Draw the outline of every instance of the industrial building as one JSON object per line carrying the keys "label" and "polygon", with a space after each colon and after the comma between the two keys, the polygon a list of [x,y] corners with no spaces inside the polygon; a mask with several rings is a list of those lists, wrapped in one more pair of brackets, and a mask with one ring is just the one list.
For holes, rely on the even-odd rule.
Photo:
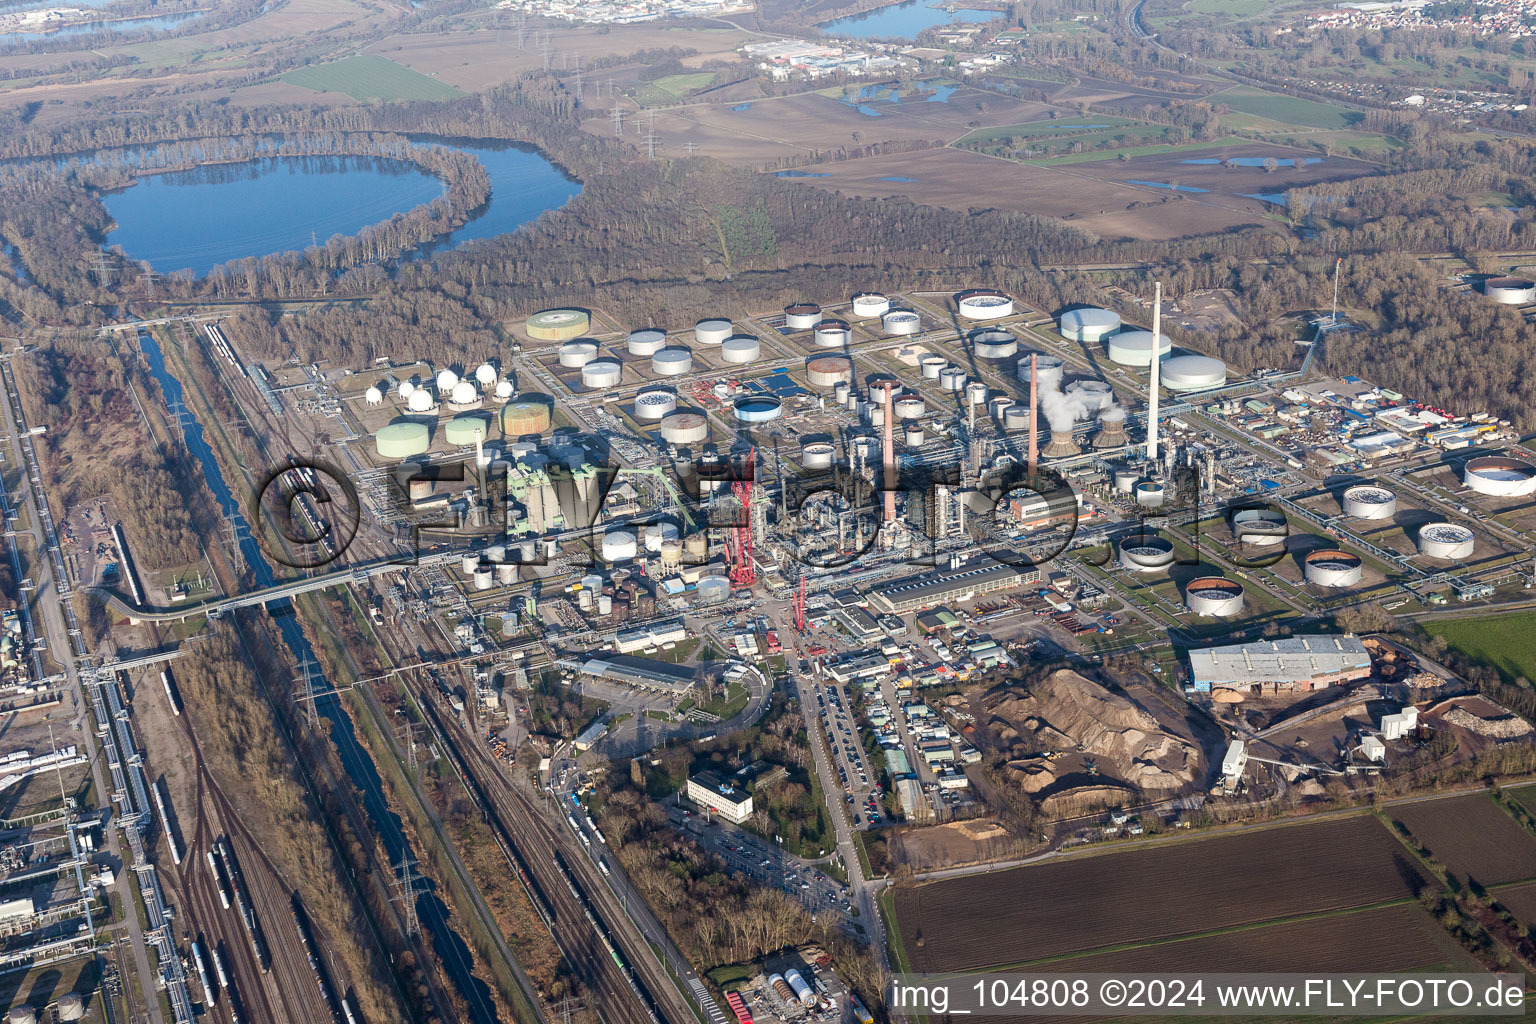
{"label": "industrial building", "polygon": [[991,592],[1010,589],[1039,581],[1039,569],[1014,567],[986,557],[953,567],[909,576],[878,585],[869,591],[870,604],[881,611],[896,614],[969,599]]}
{"label": "industrial building", "polygon": [[621,655],[629,654],[635,651],[659,647],[666,643],[675,643],[687,638],[687,632],[681,620],[646,623],[635,627],[619,631],[614,638],[614,650]]}
{"label": "industrial building", "polygon": [[692,801],[723,819],[740,824],[749,818],[754,811],[752,795],[743,788],[739,788],[713,771],[706,770],[688,778],[686,785],[686,796]]}
{"label": "industrial building", "polygon": [[570,664],[578,671],[584,674],[671,693],[682,693],[691,689],[695,681],[694,669],[655,660],[628,655],[605,655]]}
{"label": "industrial building", "polygon": [[1370,656],[1363,643],[1352,636],[1307,635],[1269,641],[1192,650],[1188,652],[1192,685],[1197,692],[1209,693],[1216,689],[1244,690],[1253,693],[1289,693],[1309,691],[1367,678],[1372,670]]}

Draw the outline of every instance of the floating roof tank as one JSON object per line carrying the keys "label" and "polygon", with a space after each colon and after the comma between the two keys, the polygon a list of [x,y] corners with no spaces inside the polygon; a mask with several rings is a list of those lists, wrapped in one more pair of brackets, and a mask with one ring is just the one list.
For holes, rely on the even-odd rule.
{"label": "floating roof tank", "polygon": [[852,311],[855,316],[866,318],[881,316],[889,310],[891,305],[889,298],[880,293],[866,292],[855,295],[852,300]]}
{"label": "floating roof tank", "polygon": [[998,319],[1012,315],[1014,311],[1014,301],[1003,292],[991,289],[976,289],[957,295],[957,308],[960,316],[972,320],[989,320]]}
{"label": "floating roof tank", "polygon": [[1397,502],[1396,495],[1389,489],[1374,485],[1357,485],[1345,489],[1342,498],[1342,507],[1345,514],[1351,517],[1370,520],[1389,519],[1395,514]]}
{"label": "floating roof tank", "polygon": [[792,330],[805,330],[813,328],[821,318],[821,308],[818,304],[807,302],[801,302],[785,307],[786,326]]}

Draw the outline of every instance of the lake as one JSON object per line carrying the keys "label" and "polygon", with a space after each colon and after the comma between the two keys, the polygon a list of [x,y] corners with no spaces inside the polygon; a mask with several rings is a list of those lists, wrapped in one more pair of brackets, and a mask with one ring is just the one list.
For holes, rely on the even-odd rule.
{"label": "lake", "polygon": [[909,0],[901,3],[823,23],[816,27],[829,34],[860,39],[877,39],[886,38],[911,40],[924,29],[946,25],[955,22],[985,22],[1005,16],[1004,12],[961,8],[952,14],[941,8],[927,6],[927,0]]}
{"label": "lake", "polygon": [[[329,156],[282,156],[145,176],[129,187],[102,197],[116,225],[105,241],[164,273],[187,269],[202,277],[220,263],[323,244],[334,234],[348,235],[445,194],[442,181],[407,162],[371,157]],[[455,232],[415,252],[415,256],[512,231],[548,210],[560,207],[581,191],[581,185],[531,147],[499,142],[457,139],[436,144],[473,154],[488,171],[492,198]]]}
{"label": "lake", "polygon": [[194,12],[183,14],[145,17],[68,25],[54,30],[43,32],[20,32],[0,33],[0,46],[10,44],[71,37],[89,34],[105,30],[117,33],[128,33],[144,31],[169,29],[203,16],[204,12]]}

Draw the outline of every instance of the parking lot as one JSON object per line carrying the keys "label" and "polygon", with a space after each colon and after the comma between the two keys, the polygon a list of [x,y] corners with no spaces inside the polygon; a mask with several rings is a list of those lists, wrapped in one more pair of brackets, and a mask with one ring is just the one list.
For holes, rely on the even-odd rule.
{"label": "parking lot", "polygon": [[850,708],[849,699],[845,686],[835,683],[822,683],[815,686],[818,716],[828,737],[851,821],[857,829],[882,822],[878,801],[883,788],[882,780],[872,775],[862,743],[859,725]]}

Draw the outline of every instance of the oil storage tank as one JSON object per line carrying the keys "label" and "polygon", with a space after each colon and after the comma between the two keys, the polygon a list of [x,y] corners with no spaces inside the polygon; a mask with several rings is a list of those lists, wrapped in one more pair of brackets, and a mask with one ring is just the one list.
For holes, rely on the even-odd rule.
{"label": "oil storage tank", "polygon": [[1304,574],[1307,582],[1322,587],[1340,588],[1356,585],[1362,580],[1363,561],[1357,556],[1345,551],[1334,549],[1323,549],[1308,554],[1304,560]]}
{"label": "oil storage tank", "polygon": [[1536,490],[1536,465],[1521,459],[1504,456],[1486,456],[1468,459],[1463,468],[1463,482],[1471,491],[1492,496],[1527,496]]}
{"label": "oil storage tank", "polygon": [[1084,308],[1069,311],[1063,314],[1059,322],[1059,334],[1069,340],[1088,342],[1098,342],[1119,331],[1121,327],[1121,319],[1118,313],[1100,308]]}
{"label": "oil storage tank", "polygon": [[541,434],[550,430],[552,423],[552,406],[549,402],[531,398],[522,398],[510,401],[503,407],[500,414],[503,433],[509,437],[517,437],[534,434]]}
{"label": "oil storage tank", "polygon": [[1345,489],[1342,498],[1342,510],[1349,517],[1371,520],[1391,518],[1395,514],[1397,501],[1395,494],[1389,489],[1375,485],[1356,485]]}
{"label": "oil storage tank", "polygon": [[728,319],[709,318],[697,322],[694,333],[695,339],[699,344],[707,346],[719,346],[732,334],[732,325]]}
{"label": "oil storage tank", "polygon": [[1279,509],[1260,508],[1240,509],[1232,514],[1230,524],[1234,538],[1240,543],[1257,546],[1271,546],[1283,542],[1289,533],[1287,517]]}
{"label": "oil storage tank", "polygon": [[1536,302],[1536,281],[1523,278],[1506,276],[1487,279],[1482,286],[1485,296],[1500,304],[1517,305],[1525,305]]}
{"label": "oil storage tank", "polygon": [[1175,549],[1170,541],[1154,534],[1134,533],[1123,538],[1119,544],[1120,563],[1123,567],[1135,572],[1147,573],[1161,571],[1173,564],[1176,559]]}
{"label": "oil storage tank", "polygon": [[1417,542],[1420,553],[1428,557],[1448,560],[1463,561],[1472,557],[1475,545],[1475,536],[1472,530],[1462,525],[1448,522],[1435,522],[1423,525],[1418,531]]}
{"label": "oil storage tank", "polygon": [[835,319],[825,319],[815,323],[813,338],[814,343],[817,347],[826,348],[845,348],[849,343],[851,336],[850,328],[846,321]]}
{"label": "oil storage tank", "polygon": [[972,320],[994,320],[1012,315],[1014,311],[1014,301],[1003,292],[991,289],[974,289],[957,295],[957,308],[960,316]]}
{"label": "oil storage tank", "polygon": [[525,323],[525,332],[531,339],[547,341],[562,341],[578,337],[586,333],[590,326],[590,315],[583,310],[571,309],[552,309],[533,314]]}
{"label": "oil storage tank", "polygon": [[616,530],[604,533],[601,543],[601,553],[604,560],[611,563],[625,561],[635,558],[638,552],[638,543],[635,533],[625,530]]}
{"label": "oil storage tank", "polygon": [[559,364],[563,367],[572,368],[580,368],[597,357],[598,347],[595,342],[573,340],[560,345],[558,355]]}
{"label": "oil storage tank", "polygon": [[883,294],[871,292],[865,292],[853,296],[852,303],[852,311],[855,316],[865,318],[880,316],[889,311],[891,304],[889,298]]}
{"label": "oil storage tank", "polygon": [[1012,334],[1004,330],[988,329],[975,332],[971,337],[972,350],[977,359],[992,361],[999,361],[1015,355],[1018,349],[1018,339]]}
{"label": "oil storage tank", "polygon": [[810,384],[817,387],[834,387],[839,384],[846,384],[852,382],[853,368],[851,362],[845,357],[830,355],[812,357],[807,363],[807,379]]}
{"label": "oil storage tank", "polygon": [[460,447],[471,446],[488,437],[488,421],[486,417],[474,415],[461,415],[449,420],[444,426],[444,439],[449,446]]}
{"label": "oil storage tank", "polygon": [[886,334],[894,336],[906,336],[918,334],[921,326],[921,320],[918,314],[914,311],[906,309],[892,309],[881,316],[882,331]]}
{"label": "oil storage tank", "polygon": [[674,392],[663,390],[649,390],[640,393],[636,398],[634,407],[636,419],[644,421],[658,421],[677,408],[677,398]]}
{"label": "oil storage tank", "polygon": [[782,401],[776,397],[764,395],[738,398],[733,403],[734,416],[740,423],[759,423],[777,419],[782,413]]}
{"label": "oil storage tank", "polygon": [[654,373],[664,376],[677,376],[691,371],[693,364],[691,349],[681,346],[670,346],[658,350],[652,357],[652,369]]}
{"label": "oil storage tank", "polygon": [[630,332],[627,343],[628,351],[631,355],[642,356],[650,356],[666,345],[666,331],[654,328],[642,328]]}
{"label": "oil storage tank", "polygon": [[[1107,350],[1109,358],[1120,365],[1139,367],[1150,367],[1153,349],[1153,337],[1150,331],[1140,330],[1124,331],[1109,337]],[[1167,356],[1171,351],[1171,340],[1167,335],[1159,334],[1156,346],[1159,358]]]}
{"label": "oil storage tank", "polygon": [[389,424],[380,429],[375,435],[375,449],[380,458],[394,461],[426,453],[430,445],[431,431],[426,424],[407,421]]}
{"label": "oil storage tank", "polygon": [[1227,375],[1225,364],[1219,359],[1198,355],[1183,355],[1165,360],[1159,369],[1159,378],[1162,386],[1172,392],[1187,392],[1219,387],[1226,383]]}
{"label": "oil storage tank", "polygon": [[811,441],[803,444],[801,450],[801,463],[804,468],[810,470],[828,469],[832,466],[835,455],[835,448],[832,443],[824,441]]}
{"label": "oil storage tank", "polygon": [[606,389],[616,386],[620,381],[622,374],[622,364],[616,359],[604,358],[591,361],[582,367],[582,382],[585,387],[596,389]]}
{"label": "oil storage tank", "polygon": [[660,422],[660,432],[663,439],[672,445],[681,445],[699,443],[707,439],[709,435],[707,418],[701,413],[686,410],[674,412],[664,417]]}
{"label": "oil storage tank", "polygon": [[746,335],[737,335],[727,339],[721,346],[721,358],[723,362],[731,364],[745,364],[753,362],[760,357],[761,349],[759,341],[754,337]]}
{"label": "oil storage tank", "polygon": [[818,304],[807,302],[801,302],[785,307],[785,323],[788,328],[795,331],[807,330],[813,328],[821,318],[821,308]]}
{"label": "oil storage tank", "polygon": [[942,370],[948,363],[947,358],[939,354],[929,353],[918,357],[918,365],[921,377],[927,380],[938,380]]}
{"label": "oil storage tank", "polygon": [[1197,615],[1226,618],[1241,614],[1244,606],[1244,589],[1241,584],[1220,576],[1195,578],[1186,587],[1186,604],[1190,611]]}

